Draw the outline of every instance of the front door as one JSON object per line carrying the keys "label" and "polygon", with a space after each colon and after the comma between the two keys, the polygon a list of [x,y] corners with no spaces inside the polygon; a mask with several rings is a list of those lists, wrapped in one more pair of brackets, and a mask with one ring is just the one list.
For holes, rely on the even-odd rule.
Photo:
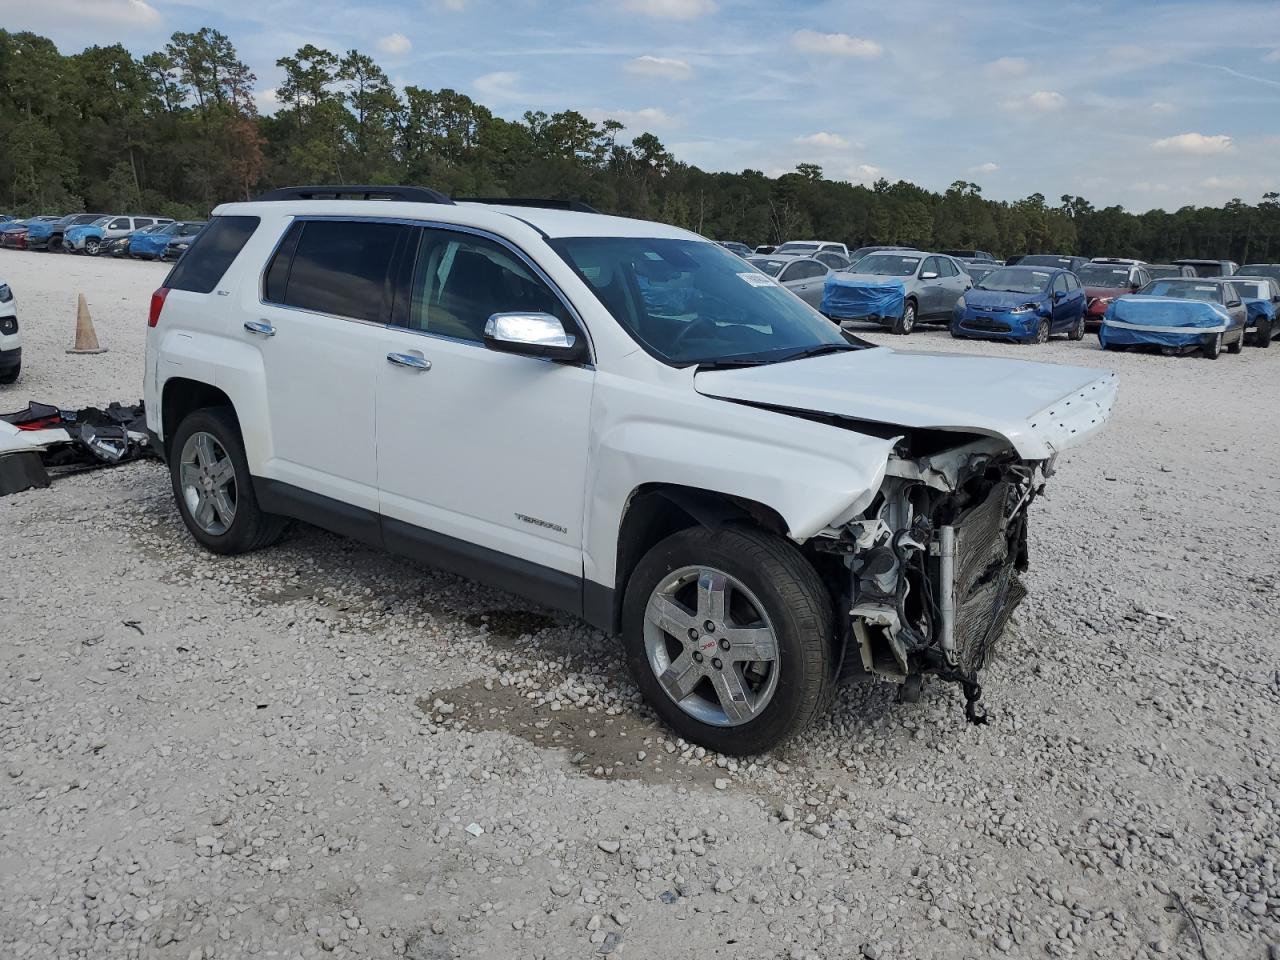
{"label": "front door", "polygon": [[377,456],[384,537],[387,547],[488,581],[555,606],[576,608],[581,587],[585,476],[594,370],[586,365],[571,365],[488,350],[482,340],[486,320],[498,312],[549,312],[576,330],[576,320],[555,292],[525,258],[494,238],[439,228],[420,228],[406,307],[393,326],[381,332],[376,375]]}

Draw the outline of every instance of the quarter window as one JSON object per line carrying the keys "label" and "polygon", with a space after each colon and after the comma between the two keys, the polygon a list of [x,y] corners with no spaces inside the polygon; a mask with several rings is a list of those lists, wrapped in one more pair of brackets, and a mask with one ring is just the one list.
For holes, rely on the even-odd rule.
{"label": "quarter window", "polygon": [[504,246],[492,240],[465,233],[423,227],[411,288],[408,327],[427,333],[481,343],[486,322],[492,314],[506,312],[541,312],[556,316],[569,329],[575,324],[559,298],[525,262]]}
{"label": "quarter window", "polygon": [[[314,220],[295,225],[275,256],[268,270],[264,293],[268,299],[285,305],[341,317],[385,323],[391,307],[390,267],[398,246],[408,238],[410,227],[398,224],[370,222]],[[211,228],[205,230],[182,263],[197,249]]]}
{"label": "quarter window", "polygon": [[260,222],[257,216],[222,216],[213,218],[192,242],[190,247],[174,267],[164,285],[169,288],[207,294],[212,292]]}

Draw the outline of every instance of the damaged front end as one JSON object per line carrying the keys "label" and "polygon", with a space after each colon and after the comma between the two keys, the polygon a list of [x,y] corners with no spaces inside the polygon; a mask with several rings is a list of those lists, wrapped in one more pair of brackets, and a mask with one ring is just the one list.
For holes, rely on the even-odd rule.
{"label": "damaged front end", "polygon": [[925,674],[960,683],[966,696],[966,716],[973,723],[985,723],[977,674],[989,663],[1009,618],[1027,592],[1018,575],[1027,569],[1027,513],[1051,472],[1053,460],[1024,460],[999,439],[979,438],[961,446],[922,456],[911,449],[913,438],[902,438],[889,462],[885,480],[869,508],[819,544],[818,549],[842,555],[847,583],[847,627],[842,678],[862,672],[900,684],[903,699],[916,700]]}

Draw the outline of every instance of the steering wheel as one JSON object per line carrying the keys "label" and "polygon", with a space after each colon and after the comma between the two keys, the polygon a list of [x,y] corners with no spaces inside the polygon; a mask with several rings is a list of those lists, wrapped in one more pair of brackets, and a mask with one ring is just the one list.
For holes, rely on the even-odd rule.
{"label": "steering wheel", "polygon": [[715,328],[715,318],[700,313],[682,330],[673,338],[669,352],[674,355],[678,354],[679,349],[687,339],[691,337],[695,330],[705,327]]}

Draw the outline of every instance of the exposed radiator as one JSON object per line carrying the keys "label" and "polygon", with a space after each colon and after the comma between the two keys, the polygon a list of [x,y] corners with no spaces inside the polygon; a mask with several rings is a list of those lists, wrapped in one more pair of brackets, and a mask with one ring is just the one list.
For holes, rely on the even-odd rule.
{"label": "exposed radiator", "polygon": [[1015,568],[1016,553],[1004,524],[1005,514],[1017,492],[1009,483],[1000,483],[995,486],[985,501],[961,516],[955,526],[954,595],[954,639],[958,664],[962,672],[972,675],[987,665],[993,657],[996,645],[1013,611],[1027,593]]}

